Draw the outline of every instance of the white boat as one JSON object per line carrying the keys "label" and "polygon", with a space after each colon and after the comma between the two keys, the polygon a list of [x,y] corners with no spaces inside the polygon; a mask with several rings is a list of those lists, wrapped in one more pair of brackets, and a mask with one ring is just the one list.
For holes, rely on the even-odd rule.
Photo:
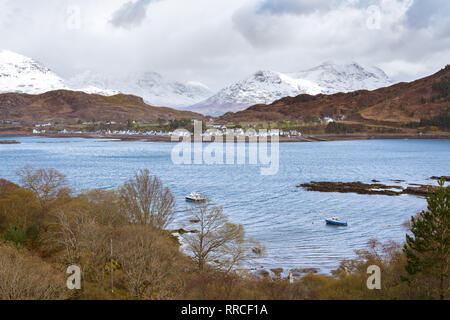
{"label": "white boat", "polygon": [[196,192],[192,192],[189,196],[186,196],[186,200],[188,201],[195,202],[202,202],[206,201],[206,197],[202,196],[201,194]]}

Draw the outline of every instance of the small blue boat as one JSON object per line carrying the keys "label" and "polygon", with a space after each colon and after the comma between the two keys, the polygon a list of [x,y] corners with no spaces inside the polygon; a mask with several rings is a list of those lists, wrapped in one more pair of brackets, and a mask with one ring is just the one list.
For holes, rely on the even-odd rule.
{"label": "small blue boat", "polygon": [[346,226],[348,225],[347,221],[343,221],[336,217],[332,217],[334,218],[329,218],[325,220],[327,224],[339,226]]}

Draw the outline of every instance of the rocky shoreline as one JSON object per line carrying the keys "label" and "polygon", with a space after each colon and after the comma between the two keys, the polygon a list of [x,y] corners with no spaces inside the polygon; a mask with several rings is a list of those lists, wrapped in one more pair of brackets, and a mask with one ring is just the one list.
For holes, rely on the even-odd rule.
{"label": "rocky shoreline", "polygon": [[[340,134],[308,135],[288,137],[283,136],[279,137],[279,143],[315,142],[338,141],[363,140],[384,140],[399,139],[404,140],[408,139],[415,140],[450,140],[450,133],[446,134],[441,134],[367,134]],[[166,136],[132,135],[108,135],[92,133],[67,134],[61,133],[34,134],[17,131],[4,131],[0,133],[0,137],[37,137],[60,138],[79,138],[102,139],[116,139],[122,141],[134,141],[157,142],[178,142],[176,141],[171,141],[171,136]],[[205,143],[209,143],[211,141],[205,141]]]}
{"label": "rocky shoreline", "polygon": [[325,192],[352,193],[361,194],[376,195],[399,196],[405,194],[413,195],[423,197],[427,196],[428,192],[432,191],[437,186],[429,185],[410,184],[406,187],[395,185],[389,185],[378,183],[369,184],[360,182],[318,182],[312,181],[312,182],[301,184],[296,187],[303,188],[308,191]]}

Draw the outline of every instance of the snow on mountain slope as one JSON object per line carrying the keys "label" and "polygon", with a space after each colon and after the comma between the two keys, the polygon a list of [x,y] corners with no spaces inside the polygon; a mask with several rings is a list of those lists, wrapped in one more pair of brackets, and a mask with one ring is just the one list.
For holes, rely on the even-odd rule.
{"label": "snow on mountain slope", "polygon": [[314,82],[324,89],[322,93],[327,94],[331,94],[339,92],[349,92],[363,89],[368,90],[373,90],[393,84],[384,71],[376,67],[364,67],[356,63],[353,63],[345,65],[340,65],[327,62],[317,67],[289,75],[295,78],[302,78]]}
{"label": "snow on mountain slope", "polygon": [[[34,94],[39,94],[54,90],[72,90],[63,79],[46,67],[41,65],[36,61],[32,59],[14,52],[6,50],[0,50],[0,93],[12,92]],[[119,92],[111,90],[103,90],[92,86],[84,87],[78,89],[87,93],[94,93],[104,95],[113,95]]]}
{"label": "snow on mountain slope", "polygon": [[301,92],[311,94],[317,94],[322,92],[322,88],[308,80],[300,79],[296,79],[282,73],[270,71],[258,71],[250,77],[229,86],[220,91],[215,95],[204,101],[187,109],[194,111],[212,115],[219,115],[226,112],[243,110],[249,106],[262,103],[267,104],[287,96],[296,96]]}
{"label": "snow on mountain slope", "polygon": [[159,74],[152,72],[138,73],[120,77],[108,76],[88,71],[82,73],[68,80],[63,79],[49,69],[31,58],[3,49],[0,53],[0,93],[12,92],[33,94],[37,94],[60,89],[80,91],[108,96],[120,93],[137,95],[144,98],[149,104],[157,106],[184,107],[197,103],[209,97],[213,94],[205,85],[195,82],[184,83],[167,81]]}
{"label": "snow on mountain slope", "polygon": [[200,83],[194,82],[183,83],[179,82],[172,82],[165,79],[158,73],[152,72],[135,73],[124,76],[109,76],[88,71],[74,77],[67,82],[72,88],[80,88],[91,87],[116,90],[126,94],[133,94],[141,97],[148,103],[155,106],[184,107],[194,104],[207,98],[213,94],[208,87]]}
{"label": "snow on mountain slope", "polygon": [[63,79],[58,76],[49,69],[41,65],[32,59],[10,51],[4,50],[0,50],[0,93],[11,92],[16,92],[33,94],[37,94],[59,89],[67,89]]}
{"label": "snow on mountain slope", "polygon": [[259,71],[248,78],[233,84],[225,88],[206,100],[199,103],[188,108],[188,110],[211,115],[220,115],[230,111],[234,112],[246,109],[248,107],[255,104],[269,104],[281,98],[289,96],[296,96],[300,94],[308,94],[315,95],[320,93],[327,94],[331,94],[339,92],[348,92],[362,89],[373,90],[382,87],[391,85],[392,83],[384,72],[380,69],[363,67],[355,63],[344,65],[339,65],[331,63],[325,63],[312,69],[295,73],[283,73],[271,71]]}

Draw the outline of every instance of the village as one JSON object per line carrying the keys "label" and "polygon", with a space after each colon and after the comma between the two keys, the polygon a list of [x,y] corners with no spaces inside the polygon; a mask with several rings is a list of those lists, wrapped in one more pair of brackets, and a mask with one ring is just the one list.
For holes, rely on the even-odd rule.
{"label": "village", "polygon": [[[169,122],[163,124],[167,129],[161,128],[157,128],[151,129],[147,127],[141,126],[136,121],[132,121],[128,128],[121,128],[120,124],[110,121],[96,126],[102,127],[96,130],[91,130],[96,127],[95,123],[87,122],[82,122],[83,128],[78,128],[62,127],[54,122],[50,122],[35,124],[32,130],[32,135],[61,135],[65,136],[76,135],[92,135],[92,134],[104,136],[155,136],[168,137],[173,136],[177,137],[190,136],[194,136],[194,129],[188,127],[170,128],[174,130],[167,130],[171,127]],[[302,136],[301,132],[297,130],[263,129],[256,130],[253,126],[246,129],[239,127],[228,127],[222,124],[215,124],[210,120],[205,123],[205,128],[200,135],[204,137],[212,136],[216,137],[221,136],[225,137],[230,136],[265,137],[276,136],[291,137]],[[192,124],[194,120],[189,120]]]}

